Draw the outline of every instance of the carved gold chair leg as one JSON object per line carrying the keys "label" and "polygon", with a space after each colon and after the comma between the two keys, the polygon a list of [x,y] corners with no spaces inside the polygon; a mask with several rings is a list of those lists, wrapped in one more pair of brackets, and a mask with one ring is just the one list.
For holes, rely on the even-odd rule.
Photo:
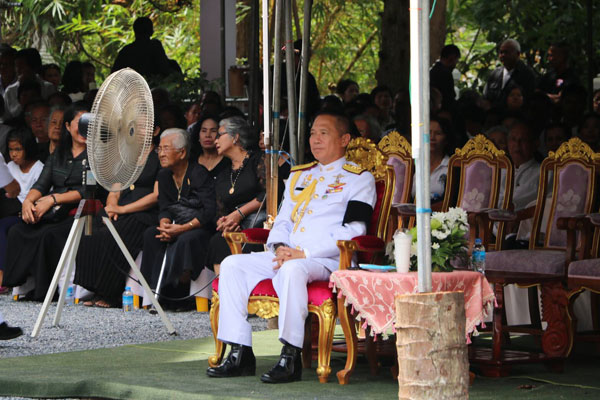
{"label": "carved gold chair leg", "polygon": [[327,383],[331,371],[330,362],[336,318],[336,307],[334,301],[328,298],[324,303],[317,307],[315,306],[309,306],[309,311],[317,315],[319,322],[318,360],[317,375],[319,379],[320,383]]}
{"label": "carved gold chair leg", "polygon": [[208,357],[209,367],[215,367],[221,364],[226,348],[226,345],[221,341],[217,339],[218,331],[219,307],[219,298],[217,293],[213,291],[212,305],[209,314],[211,326],[215,343],[215,355]]}

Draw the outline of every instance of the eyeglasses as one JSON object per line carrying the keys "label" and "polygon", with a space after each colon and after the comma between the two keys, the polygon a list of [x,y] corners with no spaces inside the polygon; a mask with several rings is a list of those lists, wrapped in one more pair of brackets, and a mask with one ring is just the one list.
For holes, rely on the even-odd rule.
{"label": "eyeglasses", "polygon": [[180,149],[168,146],[159,146],[155,148],[155,152],[158,154],[160,154],[162,152],[176,151],[180,151],[183,149]]}

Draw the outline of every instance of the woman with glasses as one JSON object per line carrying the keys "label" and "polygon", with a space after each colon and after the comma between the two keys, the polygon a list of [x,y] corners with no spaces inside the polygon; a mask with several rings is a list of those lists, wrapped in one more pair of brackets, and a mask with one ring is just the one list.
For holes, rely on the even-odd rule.
{"label": "woman with glasses", "polygon": [[[163,169],[158,173],[158,202],[159,206],[158,225],[148,228],[144,233],[144,240],[141,271],[152,287],[167,297],[183,297],[189,293],[189,281],[197,279],[204,266],[201,261],[205,258],[208,241],[214,229],[214,221],[216,206],[213,180],[206,168],[189,158],[190,144],[187,132],[177,127],[163,131],[160,142],[157,148],[160,164]],[[157,286],[164,261],[164,271],[160,287]]]}
{"label": "woman with glasses", "polygon": [[[158,186],[157,177],[160,167],[158,157],[155,151],[150,151],[146,163],[139,178],[130,186],[121,191],[109,193],[104,209],[100,212],[95,222],[92,236],[82,236],[76,260],[76,270],[74,282],[96,294],[92,299],[84,302],[85,306],[95,306],[103,308],[119,307],[121,303],[121,297],[130,267],[128,263],[108,229],[101,220],[101,216],[108,216],[112,222],[131,255],[135,260],[143,246],[143,234],[145,230],[155,224],[158,214]],[[153,145],[151,150],[155,150]]]}

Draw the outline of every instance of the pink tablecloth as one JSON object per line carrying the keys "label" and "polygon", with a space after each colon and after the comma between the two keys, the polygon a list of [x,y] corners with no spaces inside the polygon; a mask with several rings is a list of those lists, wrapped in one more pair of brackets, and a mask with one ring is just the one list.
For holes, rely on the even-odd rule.
{"label": "pink tablecloth", "polygon": [[[417,273],[413,272],[404,274],[387,272],[374,272],[358,270],[334,271],[330,278],[330,285],[339,296],[343,294],[346,298],[346,305],[351,305],[360,318],[366,321],[374,334],[385,334],[393,329],[396,317],[395,308],[395,295],[413,293],[418,292],[417,283]],[[466,332],[467,338],[483,320],[491,309],[494,299],[493,291],[486,279],[480,273],[469,271],[454,271],[450,273],[432,273],[432,291],[463,291],[465,298],[466,324]]]}

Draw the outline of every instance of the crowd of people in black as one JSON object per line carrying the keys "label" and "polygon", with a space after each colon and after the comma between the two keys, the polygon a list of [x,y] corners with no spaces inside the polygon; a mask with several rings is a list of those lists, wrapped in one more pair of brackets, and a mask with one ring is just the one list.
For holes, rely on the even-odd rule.
{"label": "crowd of people in black", "polygon": [[[239,108],[225,106],[217,92],[205,92],[201,101],[188,104],[185,112],[169,99],[169,93],[163,88],[152,89],[156,117],[153,150],[138,181],[122,192],[98,194],[103,204],[101,214],[111,218],[134,259],[142,251],[142,272],[154,288],[166,256],[162,291],[172,297],[185,297],[191,280],[196,280],[204,268],[216,271],[229,252],[222,233],[261,225],[265,219],[265,173],[261,129],[252,128]],[[81,179],[83,162],[87,157],[85,139],[78,130],[79,116],[89,110],[97,91],[94,64],[72,60],[63,71],[55,64],[43,65],[38,51],[32,48],[16,51],[8,45],[0,45],[0,149],[11,175],[21,187],[17,198],[3,191],[0,197],[0,293],[7,292],[9,287],[32,285],[28,297],[38,301],[44,298],[73,221],[73,211],[84,194]],[[468,89],[457,95],[453,74],[461,53],[455,45],[446,45],[430,71],[431,142],[430,149],[432,202],[442,199],[449,156],[471,137],[483,133],[510,156],[515,166],[514,208],[522,208],[536,198],[540,160],[572,136],[578,136],[596,152],[600,145],[600,90],[593,94],[593,110],[586,112],[588,94],[569,63],[569,46],[562,43],[551,44],[548,51],[548,69],[540,77],[523,62],[519,43],[510,38],[499,45],[500,66],[490,74],[483,93]],[[366,94],[354,80],[346,79],[337,83],[335,93],[321,98],[311,84],[311,115],[322,109],[345,113],[354,122],[352,134],[378,141],[394,129],[410,140],[410,114],[409,93],[378,85]],[[96,294],[85,304],[103,307],[118,306],[129,268],[99,216],[94,223],[93,237],[83,237],[77,255],[74,282]],[[164,74],[177,70],[168,60],[160,43],[151,39],[152,27],[140,22],[136,28],[136,40],[117,57],[114,69],[152,64],[157,70],[144,73]],[[161,63],[145,63],[137,54],[146,50],[156,53]],[[286,179],[292,159],[281,157],[279,179]]]}

